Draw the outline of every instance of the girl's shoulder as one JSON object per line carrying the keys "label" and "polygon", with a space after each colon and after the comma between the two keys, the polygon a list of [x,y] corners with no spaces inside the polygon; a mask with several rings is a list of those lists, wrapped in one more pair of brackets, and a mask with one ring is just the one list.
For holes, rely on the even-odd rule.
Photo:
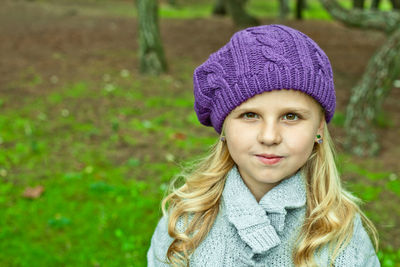
{"label": "girl's shoulder", "polygon": [[155,266],[168,266],[167,261],[166,254],[169,247],[173,240],[168,233],[168,216],[163,216],[158,223],[151,239],[151,244],[147,254],[148,267]]}
{"label": "girl's shoulder", "polygon": [[338,256],[335,261],[335,266],[355,266],[372,267],[376,267],[380,266],[380,264],[373,245],[370,238],[365,229],[362,222],[360,214],[356,214],[354,221],[354,228],[352,237],[349,243],[343,251]]}
{"label": "girl's shoulder", "polygon": [[[173,238],[169,235],[168,231],[169,217],[168,215],[164,215],[159,221],[151,239],[151,244],[147,254],[148,266],[155,266],[159,267],[166,266],[171,266],[167,262],[167,257],[166,257],[169,246],[173,243]],[[176,223],[176,228],[178,233],[184,233],[188,224],[193,219],[193,215],[189,213],[187,220],[183,217],[179,217]]]}

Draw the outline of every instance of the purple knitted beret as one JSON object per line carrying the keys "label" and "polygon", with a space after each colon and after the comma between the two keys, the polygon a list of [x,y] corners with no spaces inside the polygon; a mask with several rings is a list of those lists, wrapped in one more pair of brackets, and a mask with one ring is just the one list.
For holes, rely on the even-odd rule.
{"label": "purple knitted beret", "polygon": [[202,64],[195,69],[193,78],[195,103],[194,108],[200,122],[207,126],[213,126],[217,132],[221,133],[223,122],[230,112],[249,98],[267,91],[286,89],[300,90],[314,98],[325,110],[326,121],[329,122],[333,116],[336,104],[332,70],[328,57],[312,39],[299,31],[283,25],[265,25],[252,27],[236,32],[227,44],[214,53]]}

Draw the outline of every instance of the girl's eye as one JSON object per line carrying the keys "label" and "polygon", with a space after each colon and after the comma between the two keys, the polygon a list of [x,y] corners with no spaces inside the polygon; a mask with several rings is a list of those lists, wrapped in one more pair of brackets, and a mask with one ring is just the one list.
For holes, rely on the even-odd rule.
{"label": "girl's eye", "polygon": [[[240,118],[241,117],[245,119],[256,119],[260,116],[259,115],[253,112],[246,112],[242,114],[241,114]],[[284,115],[284,119],[290,121],[295,121],[301,118],[300,117],[298,114],[294,113],[288,113]]]}
{"label": "girl's eye", "polygon": [[299,118],[299,116],[295,113],[288,113],[284,115],[284,119],[286,116],[286,120],[293,121],[298,120]]}
{"label": "girl's eye", "polygon": [[255,113],[251,112],[248,112],[244,113],[240,116],[246,119],[253,119],[257,118],[258,115]]}

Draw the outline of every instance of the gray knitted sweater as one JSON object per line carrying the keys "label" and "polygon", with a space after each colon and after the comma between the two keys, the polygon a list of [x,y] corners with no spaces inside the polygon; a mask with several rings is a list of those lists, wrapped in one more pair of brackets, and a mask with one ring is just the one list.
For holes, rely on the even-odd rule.
{"label": "gray knitted sweater", "polygon": [[[229,267],[250,266],[293,266],[292,255],[293,246],[304,219],[305,213],[306,191],[305,184],[300,172],[285,180],[265,194],[258,203],[244,183],[235,165],[228,174],[221,202],[221,208],[212,228],[206,237],[196,249],[190,259],[190,267],[196,267],[231,266]],[[335,260],[335,266],[370,267],[380,266],[379,262],[367,233],[363,227],[359,216],[355,217],[353,237],[351,241]],[[151,245],[147,255],[148,266],[170,266],[166,263],[166,252],[173,239],[167,234],[167,221],[164,216],[158,223],[151,241]],[[330,263],[328,249],[324,248],[321,252],[315,255],[318,266],[329,266]],[[183,225],[178,225],[178,229],[183,229]]]}

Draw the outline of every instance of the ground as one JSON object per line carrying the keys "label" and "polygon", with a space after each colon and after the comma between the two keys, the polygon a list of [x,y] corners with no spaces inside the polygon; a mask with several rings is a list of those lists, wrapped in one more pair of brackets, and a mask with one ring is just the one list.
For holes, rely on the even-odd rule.
{"label": "ground", "polygon": [[[5,1],[0,11],[0,98],[7,99],[2,105],[2,109],[18,109],[23,107],[27,100],[30,103],[51,93],[56,87],[69,81],[89,80],[95,82],[107,79],[103,74],[118,69],[127,69],[134,75],[138,75],[137,42],[137,22],[135,18],[122,18],[107,16],[81,14],[74,9],[60,9],[54,10],[37,7],[36,2],[14,1]],[[386,39],[385,35],[377,32],[349,28],[339,23],[324,21],[280,21],[269,19],[263,19],[262,24],[280,23],[297,28],[308,35],[317,42],[330,58],[333,67],[337,98],[337,111],[343,113],[351,93],[351,89],[361,77],[368,61],[375,51]],[[236,29],[228,18],[211,17],[206,19],[164,19],[160,20],[160,28],[169,67],[168,75],[174,77],[183,69],[180,60],[185,59],[191,68],[201,63],[213,52],[227,42]],[[365,168],[372,172],[381,172],[388,171],[394,174],[390,179],[397,180],[400,173],[400,121],[397,117],[400,113],[400,89],[394,87],[384,103],[384,113],[393,124],[388,128],[381,128],[377,130],[382,149],[378,157],[364,158],[353,157],[346,159]],[[390,191],[380,195],[379,201],[368,202],[364,207],[374,213],[375,218],[381,216],[377,225],[384,245],[400,248],[400,234],[399,197]],[[344,129],[336,125],[329,125],[339,152],[341,152],[344,138]],[[343,176],[344,182],[364,182],[360,176],[349,171]],[[179,94],[192,90],[189,83],[174,89],[174,93]],[[366,182],[373,186],[386,186],[383,181]],[[76,108],[84,109],[86,104],[83,100]],[[96,103],[95,107],[102,110],[102,103]],[[151,140],[144,139],[141,144],[149,144]],[[205,129],[204,134],[213,134]],[[150,149],[148,153],[159,153]],[[92,117],[89,112],[85,116]],[[40,78],[35,77],[40,73]],[[153,95],[149,90],[148,95]]]}

